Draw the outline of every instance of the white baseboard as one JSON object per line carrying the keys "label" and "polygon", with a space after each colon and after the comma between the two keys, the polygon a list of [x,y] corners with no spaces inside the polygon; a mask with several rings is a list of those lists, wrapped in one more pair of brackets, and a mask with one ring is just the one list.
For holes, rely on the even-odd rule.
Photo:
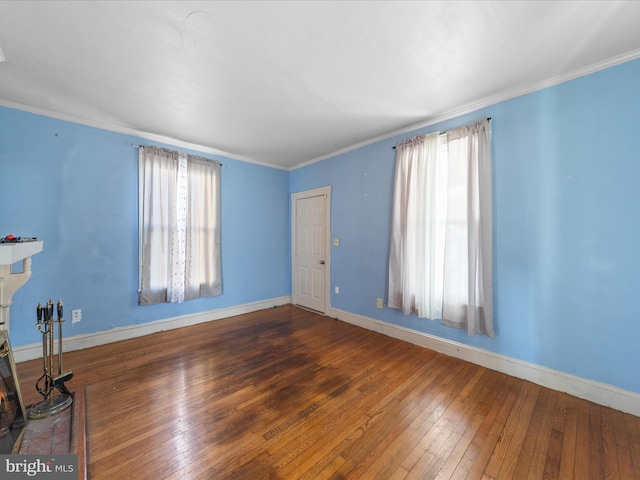
{"label": "white baseboard", "polygon": [[483,349],[474,347],[371,318],[347,312],[331,307],[325,315],[417,345],[497,371],[538,384],[545,387],[581,398],[640,417],[640,394],[624,390],[614,386],[597,382],[539,365],[534,364]]}
{"label": "white baseboard", "polygon": [[[285,296],[256,302],[229,307],[193,314],[189,314],[150,322],[146,323],[115,328],[107,331],[93,333],[64,338],[63,352],[72,351],[115,342],[159,332],[207,322],[261,310],[291,303],[291,296]],[[42,357],[42,343],[38,343],[12,348],[14,358],[17,363]]]}
{"label": "white baseboard", "polygon": [[[330,307],[325,315],[380,333],[497,371],[612,408],[635,415],[640,417],[640,394],[624,390],[614,386],[590,380],[563,372],[510,357],[385,322]],[[212,321],[283,305],[291,303],[291,297],[287,296],[204,312],[163,319],[142,324],[125,326],[106,331],[64,338],[64,351],[73,351],[151,334],[159,332]],[[42,357],[42,343],[38,343],[13,348],[13,355],[17,363]]]}

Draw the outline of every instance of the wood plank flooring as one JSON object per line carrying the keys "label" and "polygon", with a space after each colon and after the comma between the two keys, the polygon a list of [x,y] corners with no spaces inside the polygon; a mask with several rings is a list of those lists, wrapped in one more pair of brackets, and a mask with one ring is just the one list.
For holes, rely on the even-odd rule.
{"label": "wood plank flooring", "polygon": [[[640,418],[629,415],[289,305],[254,313],[65,354],[65,368],[74,370],[70,390],[86,389],[88,469],[93,480],[152,479],[381,479],[385,480],[416,479],[640,479]],[[33,385],[41,373],[41,359],[18,364],[18,373],[27,406],[41,400]]]}

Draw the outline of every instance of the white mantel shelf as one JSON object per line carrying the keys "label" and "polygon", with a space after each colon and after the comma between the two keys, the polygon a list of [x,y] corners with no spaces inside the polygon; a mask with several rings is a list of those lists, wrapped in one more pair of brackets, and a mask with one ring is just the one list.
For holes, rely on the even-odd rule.
{"label": "white mantel shelf", "polygon": [[30,241],[28,242],[4,243],[0,243],[0,265],[12,265],[17,262],[33,255],[43,250],[43,241]]}
{"label": "white mantel shelf", "polygon": [[[10,307],[14,293],[28,281],[31,275],[31,256],[43,250],[43,241],[28,241],[30,242],[0,243],[0,330],[4,330],[9,331],[9,327]],[[22,272],[12,272],[12,265],[22,260]]]}

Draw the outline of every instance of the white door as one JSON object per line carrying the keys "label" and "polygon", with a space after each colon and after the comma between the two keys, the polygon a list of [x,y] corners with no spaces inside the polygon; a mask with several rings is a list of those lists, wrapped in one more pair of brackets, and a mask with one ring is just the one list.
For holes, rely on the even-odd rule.
{"label": "white door", "polygon": [[325,313],[325,298],[327,294],[326,282],[328,273],[327,216],[328,195],[314,191],[294,195],[292,209],[294,214],[293,223],[293,237],[292,282],[293,286],[292,299],[294,304]]}

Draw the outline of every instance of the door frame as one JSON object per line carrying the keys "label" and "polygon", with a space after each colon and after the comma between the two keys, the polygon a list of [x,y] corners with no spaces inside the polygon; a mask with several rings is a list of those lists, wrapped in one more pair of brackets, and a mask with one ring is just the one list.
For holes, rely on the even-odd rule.
{"label": "door frame", "polygon": [[297,241],[296,234],[297,236],[296,202],[301,199],[320,196],[324,196],[324,234],[325,264],[323,292],[324,302],[322,314],[326,314],[330,307],[331,289],[330,291],[331,279],[331,263],[330,259],[331,247],[330,217],[331,207],[331,198],[332,186],[323,187],[291,194],[291,277],[292,281],[291,286],[291,296],[292,304],[296,305],[297,266],[296,249]]}

